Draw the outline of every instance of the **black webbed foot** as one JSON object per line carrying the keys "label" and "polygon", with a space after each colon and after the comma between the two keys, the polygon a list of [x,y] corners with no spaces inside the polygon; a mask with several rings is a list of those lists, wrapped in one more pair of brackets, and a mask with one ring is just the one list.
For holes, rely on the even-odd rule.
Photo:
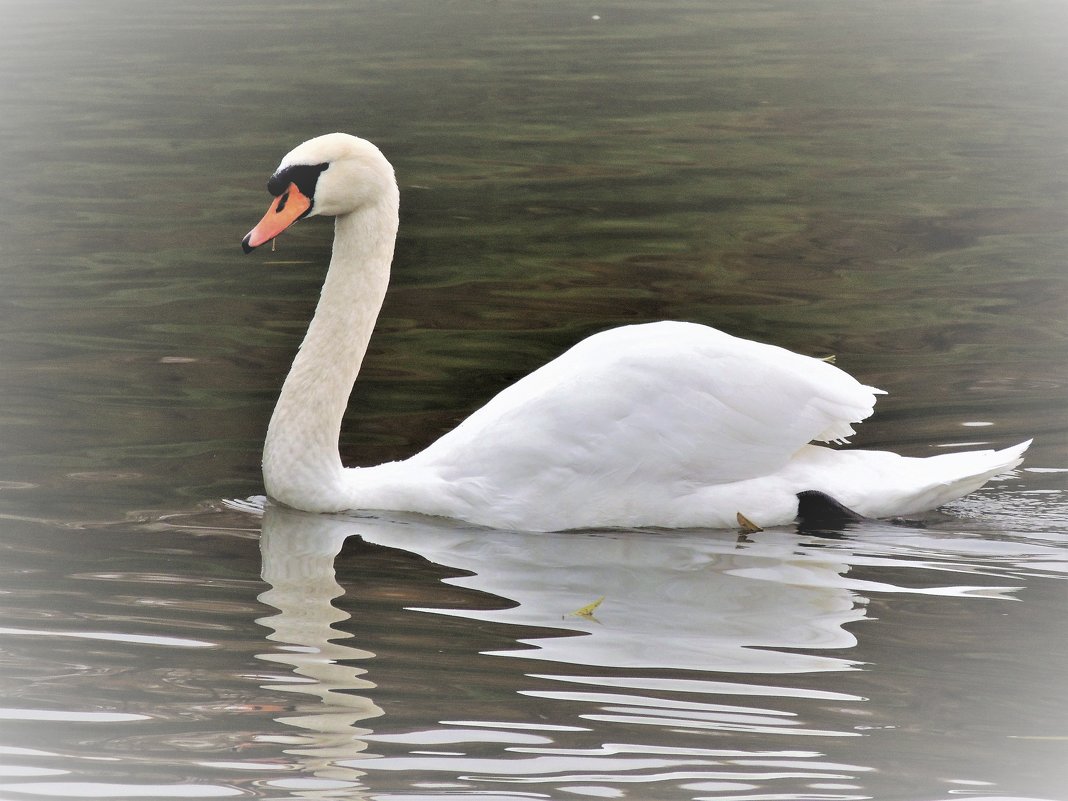
{"label": "black webbed foot", "polygon": [[800,531],[832,531],[844,529],[850,524],[867,520],[869,519],[845,506],[829,495],[820,491],[811,490],[798,493],[798,510],[797,523]]}

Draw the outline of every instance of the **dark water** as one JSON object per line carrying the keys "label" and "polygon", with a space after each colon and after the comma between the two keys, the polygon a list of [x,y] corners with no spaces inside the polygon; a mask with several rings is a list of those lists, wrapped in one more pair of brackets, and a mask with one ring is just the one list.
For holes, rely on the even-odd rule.
{"label": "dark water", "polygon": [[[526,2],[453,0],[335,3],[0,0],[0,451],[0,799],[241,798],[280,799],[573,798],[802,800],[1004,798],[1068,800],[1068,424],[1068,60],[1063,53],[1068,7],[1059,2]],[[589,333],[624,322],[685,318],[821,356],[890,393],[855,442],[920,455],[958,446],[1037,438],[1024,470],[921,522],[864,525],[842,533],[622,532],[531,536],[409,517],[319,517],[221,502],[259,494],[258,452],[271,405],[316,298],[330,244],[326,223],[299,224],[274,252],[243,258],[237,243],[266,207],[265,179],[285,151],[304,138],[335,129],[376,140],[398,168],[404,215],[392,290],[351,406],[342,451],[353,465],[401,457],[426,444],[502,387]]]}

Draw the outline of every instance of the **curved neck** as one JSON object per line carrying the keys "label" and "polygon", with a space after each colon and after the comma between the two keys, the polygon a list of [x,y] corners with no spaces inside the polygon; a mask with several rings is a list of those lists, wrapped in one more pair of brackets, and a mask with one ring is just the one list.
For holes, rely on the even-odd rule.
{"label": "curved neck", "polygon": [[266,436],[263,457],[263,472],[267,494],[281,502],[307,510],[339,511],[342,466],[338,450],[338,438],[349,395],[361,365],[386,292],[398,224],[398,197],[395,189],[376,204],[337,217],[331,261],[314,316],[281,391]]}

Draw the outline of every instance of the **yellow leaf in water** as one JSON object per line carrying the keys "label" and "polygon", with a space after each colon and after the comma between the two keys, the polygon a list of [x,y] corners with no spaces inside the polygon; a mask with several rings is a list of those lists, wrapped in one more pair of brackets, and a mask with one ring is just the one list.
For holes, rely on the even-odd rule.
{"label": "yellow leaf in water", "polygon": [[604,600],[606,596],[601,596],[593,602],[570,613],[572,615],[592,618],[594,612],[601,604]]}

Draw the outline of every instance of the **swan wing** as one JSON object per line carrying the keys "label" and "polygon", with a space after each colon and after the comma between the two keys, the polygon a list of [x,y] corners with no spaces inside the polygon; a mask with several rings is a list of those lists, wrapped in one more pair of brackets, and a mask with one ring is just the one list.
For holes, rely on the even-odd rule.
{"label": "swan wing", "polygon": [[[444,480],[454,482],[477,477],[487,493],[515,493],[521,486],[551,481],[561,489],[592,482],[632,485],[640,492],[661,491],[681,482],[689,486],[734,482],[773,474],[808,442],[841,440],[853,433],[852,424],[871,415],[878,390],[863,385],[830,364],[773,346],[737,338],[701,324],[663,322],[618,328],[592,336],[506,390],[409,462],[433,467]],[[542,484],[545,499],[553,497]]]}

